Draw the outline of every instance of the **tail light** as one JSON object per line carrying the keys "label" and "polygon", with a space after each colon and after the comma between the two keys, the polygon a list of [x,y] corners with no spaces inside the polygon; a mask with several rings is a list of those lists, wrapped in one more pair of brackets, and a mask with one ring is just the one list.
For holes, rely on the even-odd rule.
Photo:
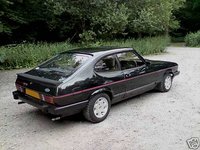
{"label": "tail light", "polygon": [[16,83],[16,87],[17,91],[19,91],[23,93],[25,92],[23,87],[17,84]]}
{"label": "tail light", "polygon": [[48,96],[46,95],[40,94],[42,100],[49,103],[54,104],[54,100],[52,96]]}

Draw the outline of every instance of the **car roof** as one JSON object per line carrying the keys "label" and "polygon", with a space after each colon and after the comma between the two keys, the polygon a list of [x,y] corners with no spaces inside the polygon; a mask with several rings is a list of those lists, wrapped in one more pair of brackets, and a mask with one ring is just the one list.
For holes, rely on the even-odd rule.
{"label": "car roof", "polygon": [[94,56],[106,55],[109,54],[116,53],[120,52],[133,50],[133,48],[125,47],[93,47],[89,48],[82,48],[74,49],[67,51],[61,53],[79,53],[88,54]]}

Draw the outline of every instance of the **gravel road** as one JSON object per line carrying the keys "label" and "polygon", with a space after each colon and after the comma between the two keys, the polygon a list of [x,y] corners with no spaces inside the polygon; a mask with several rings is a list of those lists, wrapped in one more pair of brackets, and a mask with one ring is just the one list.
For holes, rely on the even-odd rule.
{"label": "gravel road", "polygon": [[68,117],[60,121],[52,122],[49,117],[45,115],[35,108],[27,104],[17,105],[17,102],[13,100],[11,93],[14,89],[15,74],[26,70],[0,71],[0,150],[14,149],[18,150],[29,149],[46,149],[50,150],[61,149],[72,150],[70,149],[97,150],[119,150],[127,149],[136,150],[189,150],[186,140],[192,137],[196,137],[200,138],[200,49],[196,48],[188,48],[168,47],[166,53],[160,55],[148,56],[149,59],[174,61],[178,63],[181,74],[175,78],[171,91],[167,93],[151,92],[136,97],[129,100],[124,101],[113,106],[108,117],[104,122],[97,124],[93,124],[86,121],[84,119],[80,114],[72,117]]}

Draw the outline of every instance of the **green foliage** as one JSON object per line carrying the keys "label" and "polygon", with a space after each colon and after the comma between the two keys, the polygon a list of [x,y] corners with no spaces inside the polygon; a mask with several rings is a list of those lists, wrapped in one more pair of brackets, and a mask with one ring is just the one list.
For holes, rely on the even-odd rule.
{"label": "green foliage", "polygon": [[173,13],[183,6],[185,0],[142,0],[135,3],[135,1],[130,1],[129,8],[131,12],[131,16],[129,18],[129,28],[131,32],[134,32],[139,34],[143,33],[152,35],[163,33],[168,33],[170,29],[171,30],[177,29],[179,27],[179,23],[176,19]]}
{"label": "green foliage", "polygon": [[[60,52],[79,47],[83,47],[83,45],[74,45],[70,44],[67,42],[62,42],[60,43],[50,44],[46,43],[30,44],[22,44],[14,46],[1,46],[0,49],[0,69],[5,69],[22,68],[26,68],[35,66],[44,61],[48,59],[54,55]],[[131,47],[135,48],[138,52],[144,55],[158,53],[164,52],[165,48],[169,43],[170,42],[169,37],[161,36],[160,37],[156,37],[140,39],[136,40],[135,39],[119,40],[105,41],[101,41],[94,43],[90,43],[90,47],[105,46],[112,46],[127,47]]]}
{"label": "green foliage", "polygon": [[187,36],[186,34],[185,40],[186,46],[195,47],[200,47],[200,31],[199,31],[195,33],[189,33]]}
{"label": "green foliage", "polygon": [[19,42],[26,40],[30,42],[41,41],[64,41],[68,39],[70,41],[77,42],[81,39],[83,42],[103,39],[122,38],[125,34],[128,37],[137,37],[134,35],[161,35],[175,29],[179,26],[179,22],[175,19],[174,13],[181,7],[182,7],[185,0],[122,0],[118,1],[108,0],[59,0],[0,0],[0,44],[5,44]]}
{"label": "green foliage", "polygon": [[84,32],[81,34],[79,34],[80,40],[81,38],[81,43],[87,45],[92,42],[94,42],[96,34],[92,31],[90,30],[86,31],[82,31]]}
{"label": "green foliage", "polygon": [[0,3],[0,33],[5,32],[9,34],[11,33],[11,30],[7,24],[3,22],[3,19],[2,19],[6,12],[10,4],[12,4],[10,1],[6,0],[1,0]]}
{"label": "green foliage", "polygon": [[184,35],[190,32],[195,32],[199,30],[200,28],[200,0],[186,0],[185,6],[179,10],[176,14],[176,17],[181,21],[180,23],[181,27],[179,32],[181,32],[183,36]]}
{"label": "green foliage", "polygon": [[128,8],[124,5],[126,4],[117,4],[116,2],[112,2],[107,0],[108,1],[106,1],[100,5],[95,9],[91,18],[91,28],[101,37],[106,38],[114,36],[114,35],[123,33],[126,28],[126,27],[128,24],[128,16],[129,18]]}
{"label": "green foliage", "polygon": [[34,66],[46,60],[56,54],[60,52],[74,48],[77,45],[72,45],[66,42],[64,42],[62,43],[50,44],[46,43],[30,44],[21,44],[14,46],[4,46],[0,47],[0,69],[5,68],[3,69],[21,68],[25,68]]}
{"label": "green foliage", "polygon": [[41,22],[41,20],[45,21],[51,17],[51,10],[46,6],[47,1],[35,0],[17,0],[19,1],[11,0],[1,0],[0,3],[0,20],[2,30],[1,28],[0,32],[1,34],[3,33],[9,35],[10,35],[14,32],[12,31],[19,28],[23,25],[26,25],[32,22],[40,20]]}
{"label": "green foliage", "polygon": [[97,46],[110,46],[127,47],[132,47],[136,50],[141,54],[143,55],[156,54],[164,52],[165,48],[170,44],[170,38],[167,36],[159,36],[155,37],[150,37],[139,39],[135,40],[137,39],[118,40],[114,40],[110,41],[99,42],[98,45],[94,45]]}

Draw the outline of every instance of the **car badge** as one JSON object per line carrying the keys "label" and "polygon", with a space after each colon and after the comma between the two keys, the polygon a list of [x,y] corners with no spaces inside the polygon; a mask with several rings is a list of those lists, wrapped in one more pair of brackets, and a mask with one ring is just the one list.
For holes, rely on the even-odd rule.
{"label": "car badge", "polygon": [[23,86],[28,86],[28,83],[23,82],[23,84],[22,82]]}
{"label": "car badge", "polygon": [[45,88],[45,92],[50,92],[50,89],[49,88]]}

